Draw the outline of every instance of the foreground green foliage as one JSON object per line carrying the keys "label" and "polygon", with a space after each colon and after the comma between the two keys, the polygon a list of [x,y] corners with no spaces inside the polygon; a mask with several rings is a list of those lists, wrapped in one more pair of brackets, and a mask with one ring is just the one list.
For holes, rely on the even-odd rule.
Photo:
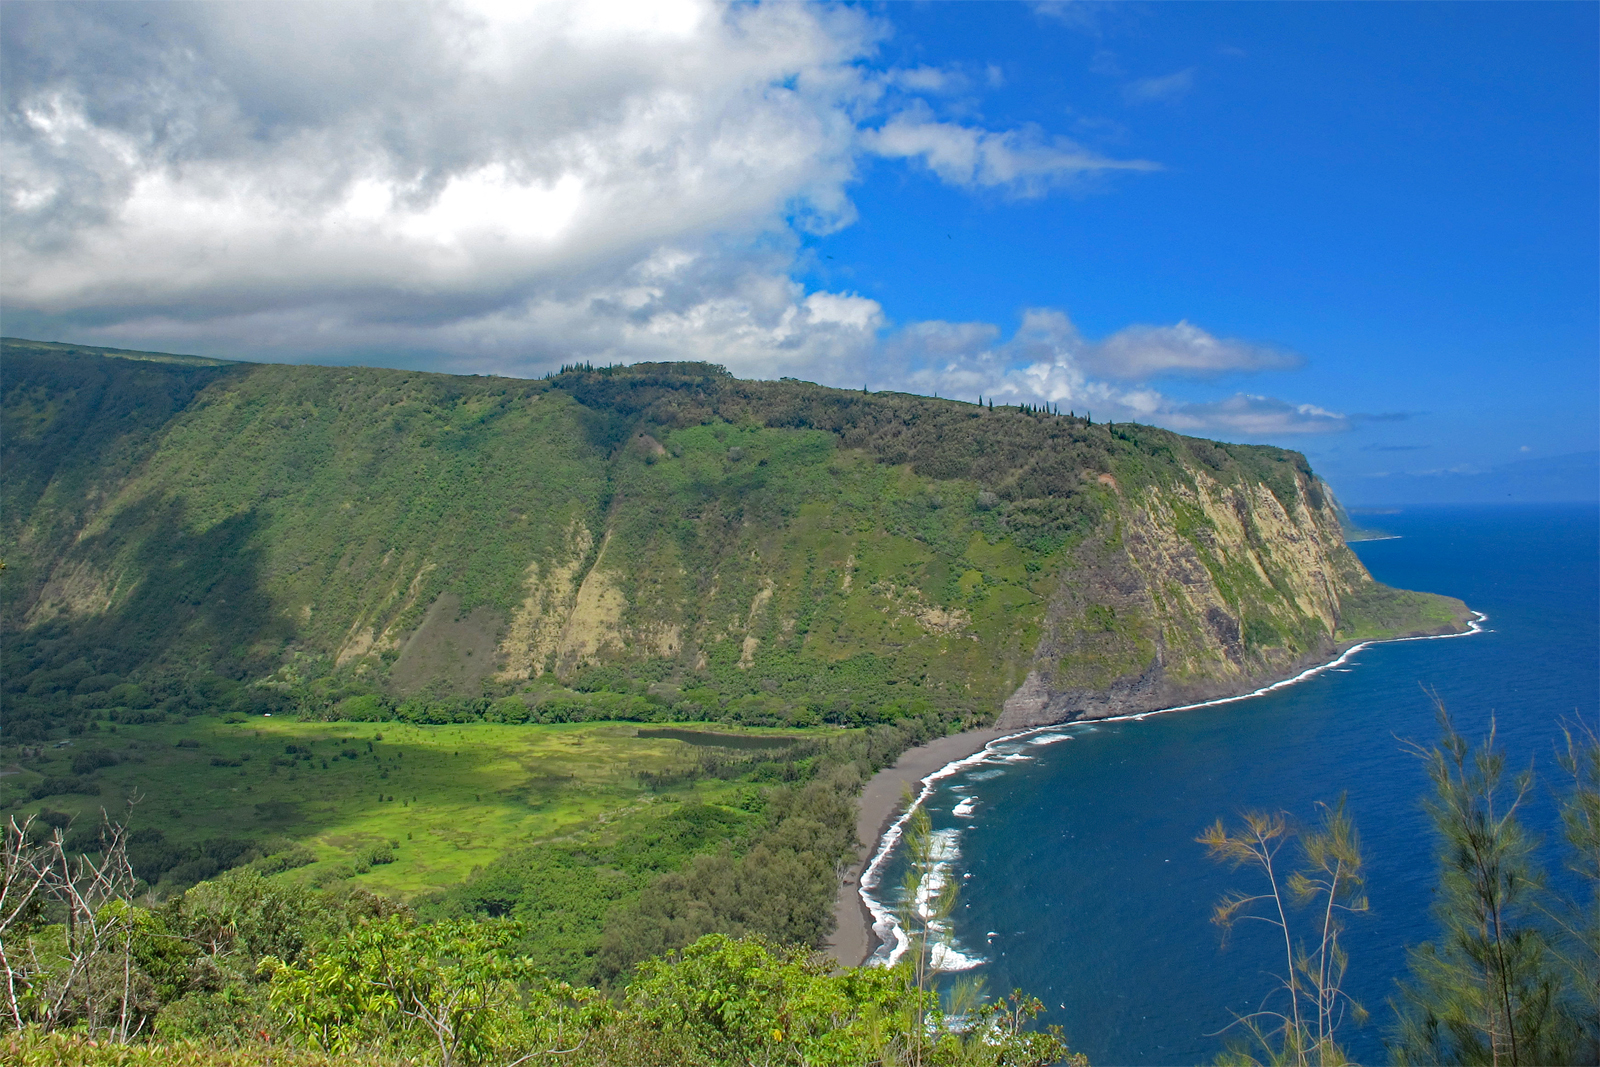
{"label": "foreground green foliage", "polygon": [[222,1047],[210,1042],[194,1040],[162,1040],[127,1044],[96,1040],[81,1033],[30,1031],[0,1035],[0,1061],[24,1067],[420,1067],[421,1061],[414,1055],[363,1050],[337,1055],[307,1048],[285,1047],[261,1039],[246,1045]]}
{"label": "foreground green foliage", "polygon": [[167,909],[137,935],[133,953],[155,1042],[136,1042],[90,1027],[81,1039],[52,1037],[35,1028],[12,1034],[0,1048],[12,1063],[253,1063],[268,1060],[267,1046],[291,1050],[283,1062],[494,1064],[522,1063],[651,1064],[1041,1065],[1058,1062],[1066,1054],[1058,1035],[1024,1028],[1042,1006],[1020,994],[949,1019],[906,968],[833,970],[803,950],[712,934],[677,954],[646,962],[618,1000],[547,978],[511,951],[522,933],[509,919],[424,923],[365,898],[300,897],[290,902],[262,882],[237,874],[198,889],[191,907]]}
{"label": "foreground green foliage", "polygon": [[1442,839],[1439,888],[1434,909],[1442,934],[1411,951],[1412,980],[1403,987],[1394,1049],[1398,1063],[1532,1064],[1593,1063],[1600,1048],[1600,1022],[1593,995],[1600,931],[1593,833],[1597,802],[1595,768],[1600,765],[1600,744],[1571,745],[1567,763],[1574,773],[1574,789],[1563,804],[1572,864],[1588,882],[1590,899],[1566,911],[1567,921],[1555,926],[1546,920],[1554,913],[1543,872],[1534,857],[1536,845],[1517,815],[1533,786],[1532,769],[1507,775],[1504,755],[1495,748],[1493,731],[1475,748],[1455,730],[1442,704],[1437,705],[1443,740],[1422,754],[1436,791],[1426,807]]}
{"label": "foreground green foliage", "polygon": [[504,1061],[636,1063],[857,1065],[862,1064],[1041,1064],[1057,1062],[1065,1052],[1056,1035],[1022,1028],[1041,1006],[1019,994],[1007,1002],[982,1006],[960,1019],[946,1019],[933,995],[917,987],[906,970],[850,969],[837,974],[805,954],[760,940],[708,936],[673,957],[648,960],[618,1003],[597,998],[591,991],[540,982],[526,962],[498,955],[516,936],[508,924],[479,923],[422,929],[400,919],[360,931],[303,971],[270,963],[272,1009],[299,1040],[330,1051],[434,1044],[439,1065]]}

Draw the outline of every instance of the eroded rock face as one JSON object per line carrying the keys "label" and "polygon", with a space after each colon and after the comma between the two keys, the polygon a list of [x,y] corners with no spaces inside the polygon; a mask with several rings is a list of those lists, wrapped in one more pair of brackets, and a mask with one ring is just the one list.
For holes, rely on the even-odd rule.
{"label": "eroded rock face", "polygon": [[1050,604],[1032,666],[1024,682],[1006,701],[997,725],[1010,729],[1137,713],[1239,693],[1298,672],[1335,652],[1341,598],[1373,580],[1345,543],[1329,495],[1303,478],[1287,508],[1264,485],[1222,485],[1193,469],[1189,484],[1154,487],[1121,502],[1115,516],[1080,546],[1065,566]]}
{"label": "eroded rock face", "polygon": [[525,578],[525,596],[513,615],[498,651],[502,666],[500,678],[507,681],[518,681],[542,675],[560,647],[579,594],[580,582],[593,545],[593,537],[581,520],[574,518],[569,525],[563,545],[565,551],[554,559],[529,563]]}

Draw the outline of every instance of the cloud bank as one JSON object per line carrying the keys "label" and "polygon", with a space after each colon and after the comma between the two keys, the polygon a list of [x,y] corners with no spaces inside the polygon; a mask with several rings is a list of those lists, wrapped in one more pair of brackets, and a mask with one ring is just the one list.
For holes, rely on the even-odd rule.
{"label": "cloud bank", "polygon": [[1231,371],[1252,371],[1294,366],[1299,357],[1271,348],[1216,337],[1184,321],[1173,327],[1131,326],[1097,342],[1086,341],[1064,313],[1046,308],[1025,312],[1020,327],[1011,338],[1001,343],[998,330],[988,324],[925,322],[906,327],[890,339],[880,372],[885,381],[906,381],[917,391],[963,398],[985,397],[1000,403],[1044,401],[1097,418],[1152,423],[1187,432],[1256,437],[1335,432],[1350,429],[1352,417],[1307,404],[1297,404],[1243,392],[1217,402],[1195,403],[1173,399],[1147,383],[1157,376],[1208,377]]}
{"label": "cloud bank", "polygon": [[809,291],[793,277],[801,240],[850,225],[856,216],[848,191],[864,159],[896,161],[958,188],[1019,199],[1157,164],[1111,158],[1038,128],[993,129],[941,109],[940,99],[1002,78],[939,68],[877,69],[871,62],[890,27],[857,9],[795,4],[725,7],[695,0],[600,5],[562,1],[509,4],[486,2],[424,4],[10,5],[0,37],[4,100],[0,168],[4,183],[0,281],[8,323],[84,342],[280,359],[407,361],[436,368],[533,375],[571,360],[712,359],[743,375],[1060,402],[1185,429],[1261,435],[1342,429],[1348,420],[1322,409],[1243,394],[1208,406],[1172,402],[1148,384],[1152,379],[1290,368],[1293,354],[1212,335],[1193,325],[1135,326],[1090,343],[1060,311],[1031,310],[1008,341],[993,324],[895,323],[877,302],[848,292]]}

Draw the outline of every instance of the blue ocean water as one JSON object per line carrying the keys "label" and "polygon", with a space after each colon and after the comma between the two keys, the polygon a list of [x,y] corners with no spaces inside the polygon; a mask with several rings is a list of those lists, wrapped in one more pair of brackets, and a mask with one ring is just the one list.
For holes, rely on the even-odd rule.
{"label": "blue ocean water", "polygon": [[[928,802],[936,829],[945,831],[962,892],[953,927],[957,946],[976,961],[990,994],[1021,987],[1046,1001],[1045,1023],[1062,1024],[1072,1047],[1098,1065],[1208,1062],[1223,1047],[1233,1016],[1254,1010],[1274,990],[1282,952],[1266,926],[1238,929],[1225,947],[1208,916],[1228,888],[1253,888],[1250,875],[1214,865],[1194,838],[1212,821],[1249,809],[1282,810],[1305,822],[1344,792],[1362,838],[1372,910],[1349,921],[1347,989],[1373,1013],[1370,1024],[1343,1032],[1348,1052],[1360,1062],[1384,1062],[1383,1035],[1407,947],[1430,937],[1435,843],[1419,803],[1428,786],[1422,765],[1402,741],[1431,742],[1437,735],[1427,689],[1439,692],[1463,733],[1477,737],[1493,719],[1512,764],[1534,761],[1541,785],[1527,807],[1528,821],[1552,843],[1560,836],[1554,799],[1561,775],[1552,755],[1563,720],[1600,724],[1600,519],[1593,505],[1421,508],[1376,519],[1399,538],[1355,546],[1374,576],[1390,585],[1453,594],[1488,616],[1486,632],[1473,637],[1370,646],[1337,669],[1252,700],[1120,723],[1062,728],[942,782]],[[892,863],[882,883],[895,886],[900,876]]]}

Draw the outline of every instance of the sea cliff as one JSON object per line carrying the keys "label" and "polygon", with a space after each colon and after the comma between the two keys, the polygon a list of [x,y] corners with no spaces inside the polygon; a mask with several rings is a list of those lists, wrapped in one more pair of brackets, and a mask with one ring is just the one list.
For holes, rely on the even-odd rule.
{"label": "sea cliff", "polygon": [[1132,714],[1238,694],[1298,673],[1360,640],[1464,631],[1471,614],[1460,600],[1401,592],[1376,584],[1344,542],[1337,506],[1326,485],[1301,476],[1292,495],[1282,500],[1263,484],[1224,483],[1202,471],[1188,469],[1168,486],[1150,486],[1132,499],[1121,498],[1104,526],[1076,547],[1047,609],[1032,668],[1020,687],[1006,700],[997,726],[1018,729],[1067,721]]}
{"label": "sea cliff", "polygon": [[716,720],[757,725],[861,725],[927,715],[947,724],[1013,727],[1131,711],[1248,690],[1358,639],[1462,626],[1461,602],[1377,586],[1343,543],[1334,497],[1297,452],[1200,440],[1141,425],[1101,425],[1053,411],[735,379],[709,363],[569,369],[540,381],[372,369],[256,365],[5,340],[4,629],[14,724],[108,713],[175,714],[210,700],[355,718],[403,701],[496,702],[505,714]]}

